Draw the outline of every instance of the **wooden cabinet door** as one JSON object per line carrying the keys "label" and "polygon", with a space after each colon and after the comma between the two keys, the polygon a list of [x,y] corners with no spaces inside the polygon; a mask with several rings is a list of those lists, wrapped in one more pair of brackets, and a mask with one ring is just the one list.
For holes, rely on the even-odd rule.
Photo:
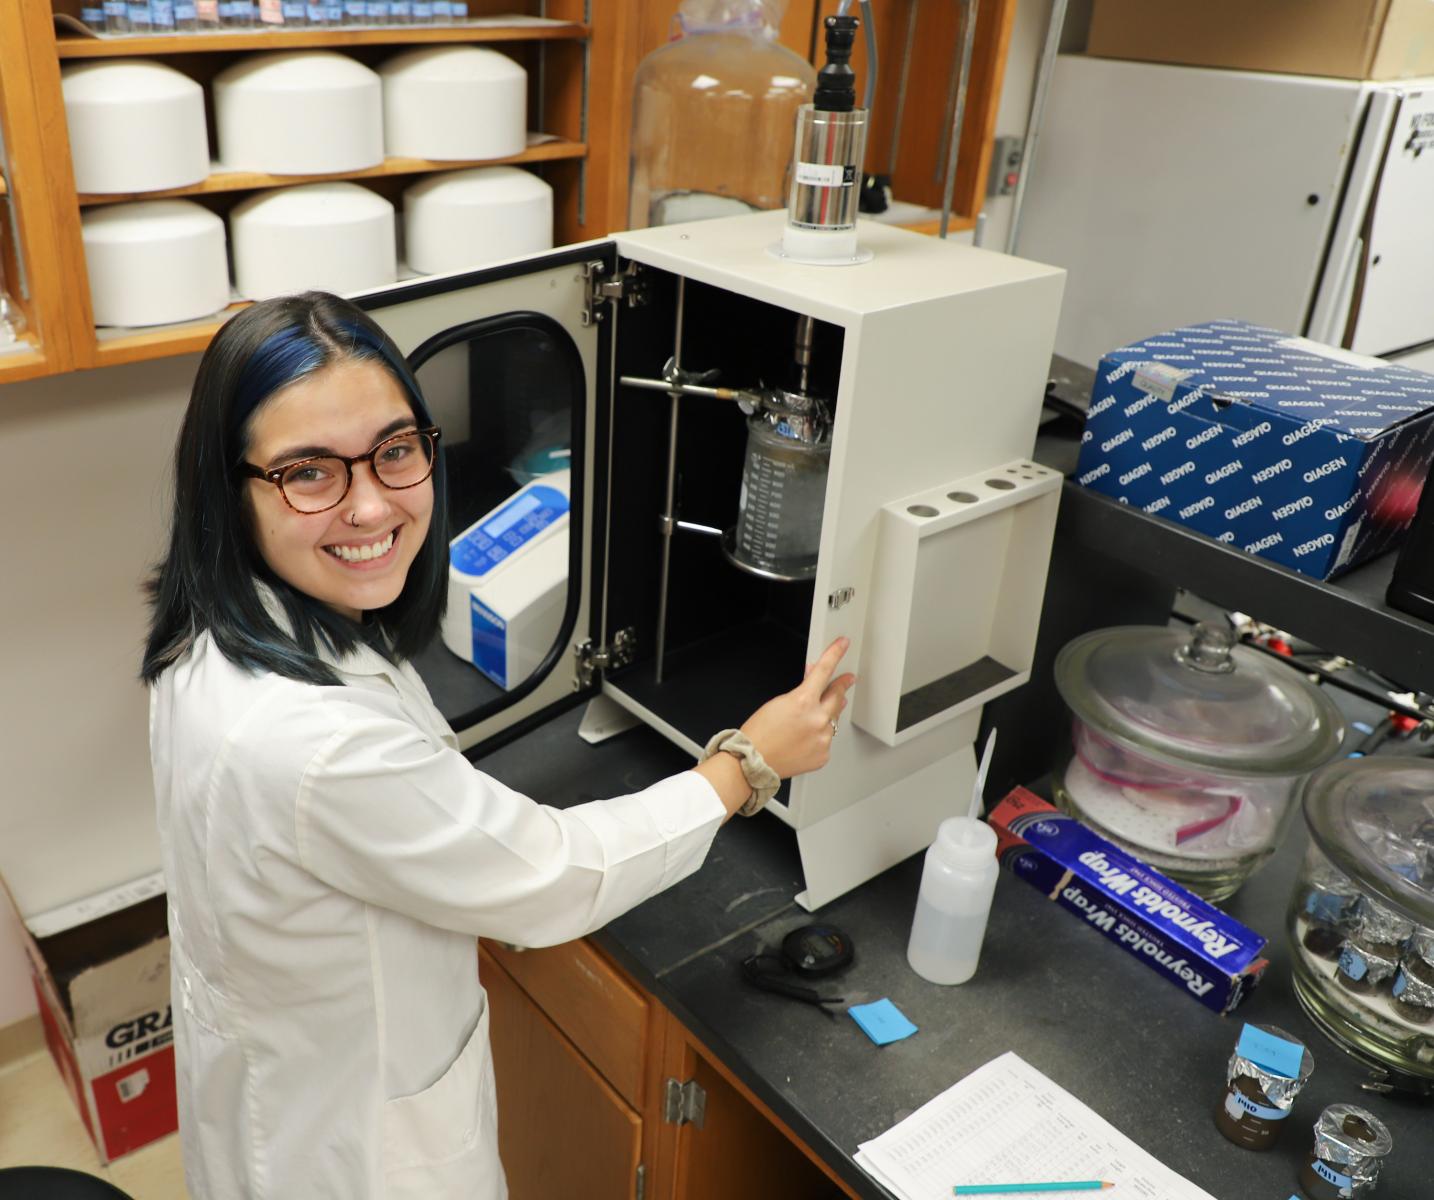
{"label": "wooden cabinet door", "polygon": [[591,1200],[622,1200],[635,1196],[642,1137],[642,1119],[595,1070],[492,957],[482,951],[479,970],[490,1004],[490,1031],[498,1095],[500,1154],[507,1176],[511,1200],[551,1200],[555,1197],[585,1197]]}
{"label": "wooden cabinet door", "polygon": [[771,1113],[711,1060],[674,1017],[669,1024],[665,1059],[669,1077],[696,1084],[706,1096],[701,1124],[663,1125],[657,1186],[649,1195],[682,1200],[836,1200],[851,1195],[795,1143]]}

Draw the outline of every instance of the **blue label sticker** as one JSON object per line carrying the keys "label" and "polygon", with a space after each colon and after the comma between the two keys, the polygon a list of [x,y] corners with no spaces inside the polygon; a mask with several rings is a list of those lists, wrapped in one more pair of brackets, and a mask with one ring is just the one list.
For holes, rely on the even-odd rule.
{"label": "blue label sticker", "polygon": [[1304,1055],[1304,1047],[1261,1029],[1252,1024],[1245,1024],[1237,1045],[1237,1054],[1272,1074],[1288,1079],[1298,1078]]}
{"label": "blue label sticker", "polygon": [[883,1045],[906,1038],[918,1031],[918,1027],[911,1023],[889,999],[884,998],[875,1002],[851,1007],[848,1012],[872,1041],[878,1045]]}
{"label": "blue label sticker", "polygon": [[[1353,1181],[1351,1177],[1340,1173],[1322,1159],[1316,1158],[1312,1165],[1313,1172],[1319,1177],[1341,1189],[1348,1189],[1352,1187]],[[1342,1194],[1348,1195],[1350,1193],[1346,1191]]]}
{"label": "blue label sticker", "polygon": [[1346,946],[1341,952],[1338,962],[1338,969],[1354,981],[1362,980],[1367,973],[1368,965],[1363,956],[1359,954],[1350,947]]}
{"label": "blue label sticker", "polygon": [[1240,1092],[1232,1091],[1227,1096],[1225,1109],[1234,1120],[1239,1120],[1242,1115],[1249,1115],[1265,1120],[1283,1120],[1289,1116],[1289,1110],[1269,1105],[1262,1105]]}

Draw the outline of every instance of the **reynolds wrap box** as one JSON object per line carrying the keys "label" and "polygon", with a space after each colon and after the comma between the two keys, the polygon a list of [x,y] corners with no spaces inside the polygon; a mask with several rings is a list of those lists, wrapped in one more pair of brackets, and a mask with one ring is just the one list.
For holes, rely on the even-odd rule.
{"label": "reynolds wrap box", "polygon": [[1394,547],[1412,518],[1434,448],[1434,375],[1239,321],[1223,319],[1162,334],[1105,355],[1097,372],[1076,478],[1082,485],[1321,580]]}
{"label": "reynolds wrap box", "polygon": [[998,837],[997,853],[1002,864],[1207,1007],[1223,1015],[1233,1010],[1253,989],[1268,963],[1261,955],[1266,939],[1102,838],[1026,789],[1017,787],[1000,802],[987,818]]}

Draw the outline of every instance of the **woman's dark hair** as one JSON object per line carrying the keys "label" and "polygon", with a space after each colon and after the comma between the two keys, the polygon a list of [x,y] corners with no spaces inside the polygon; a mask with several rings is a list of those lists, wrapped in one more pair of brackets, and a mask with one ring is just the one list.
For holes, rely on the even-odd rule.
{"label": "woman's dark hair", "polygon": [[[255,548],[242,500],[240,466],[247,451],[249,419],[270,395],[336,362],[373,362],[386,369],[401,386],[420,426],[433,424],[412,371],[391,339],[359,308],[333,295],[313,292],[260,302],[242,311],[224,325],[202,358],[176,446],[172,527],[167,551],[147,584],[153,613],[141,674],[148,684],[186,653],[199,635],[207,630],[220,651],[236,665],[322,685],[341,682],[319,655],[320,643],[342,656],[364,642],[400,658],[413,657],[437,632],[447,594],[446,479],[441,453],[434,464],[434,517],[400,594],[389,606],[373,612],[367,629],[284,582],[265,565]],[[293,632],[284,629],[265,608],[261,582],[275,595]]]}

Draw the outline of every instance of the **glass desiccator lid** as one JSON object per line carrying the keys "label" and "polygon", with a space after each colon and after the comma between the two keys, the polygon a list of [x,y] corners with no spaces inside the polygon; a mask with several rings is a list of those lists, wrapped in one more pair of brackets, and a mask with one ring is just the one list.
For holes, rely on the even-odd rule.
{"label": "glass desiccator lid", "polygon": [[1303,785],[1302,794],[1310,835],[1329,860],[1362,889],[1425,928],[1434,927],[1434,763],[1413,757],[1392,756],[1343,760],[1315,772]]}
{"label": "glass desiccator lid", "polygon": [[1154,759],[1176,766],[1200,765],[1223,772],[1258,775],[1299,775],[1329,761],[1341,744],[1344,722],[1333,702],[1296,671],[1247,647],[1236,645],[1228,629],[1203,622],[1190,631],[1159,626],[1122,626],[1093,631],[1069,642],[1058,655],[1054,670],[1056,683],[1070,710],[1088,726],[1132,745]]}

